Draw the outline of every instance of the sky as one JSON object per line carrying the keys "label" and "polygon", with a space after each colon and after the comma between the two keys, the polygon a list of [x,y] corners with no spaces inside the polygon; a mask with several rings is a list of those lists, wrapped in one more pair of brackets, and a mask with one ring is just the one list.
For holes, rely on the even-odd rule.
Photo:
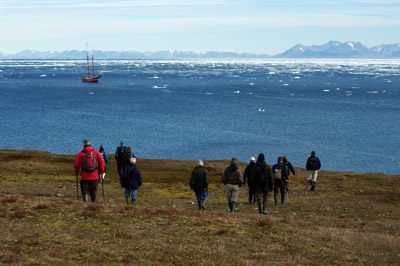
{"label": "sky", "polygon": [[274,55],[283,52],[299,43],[306,45],[320,45],[333,40],[342,42],[357,41],[368,47],[383,44],[400,43],[400,0],[327,0],[323,1],[311,0],[288,1],[282,0],[127,0],[105,1],[77,0],[0,0],[0,53],[16,53],[26,49],[44,51],[85,50],[86,48],[107,51],[135,50],[141,52],[166,50],[189,51],[227,51]]}

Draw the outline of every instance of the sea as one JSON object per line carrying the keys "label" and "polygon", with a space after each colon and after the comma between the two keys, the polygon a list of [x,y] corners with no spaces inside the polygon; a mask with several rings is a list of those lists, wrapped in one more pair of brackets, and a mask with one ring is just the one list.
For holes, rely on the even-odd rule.
{"label": "sea", "polygon": [[311,151],[315,151],[322,164],[321,170],[400,174],[400,60],[254,59],[184,59],[178,60],[96,60],[96,71],[105,73],[97,84],[83,83],[80,78],[85,72],[86,60],[0,60],[0,149],[39,150],[59,154],[77,154],[82,148],[82,140],[89,139],[97,150],[101,144],[111,157],[122,140],[132,148],[140,164],[140,158],[188,160],[229,160],[234,156],[244,163],[264,152],[267,163],[274,164],[279,156],[286,155],[293,165],[304,168]]}

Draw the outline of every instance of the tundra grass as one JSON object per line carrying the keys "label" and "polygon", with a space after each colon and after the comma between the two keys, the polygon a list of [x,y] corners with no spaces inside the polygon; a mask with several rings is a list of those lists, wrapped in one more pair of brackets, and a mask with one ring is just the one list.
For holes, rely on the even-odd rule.
{"label": "tundra grass", "polygon": [[[345,173],[321,171],[315,192],[311,192],[305,178],[305,169],[296,168],[297,175],[290,181],[289,198],[287,204],[274,206],[271,194],[268,199],[268,209],[272,215],[259,215],[256,204],[250,204],[247,200],[248,187],[242,187],[237,212],[229,213],[224,188],[220,181],[221,174],[230,161],[204,161],[210,175],[209,199],[205,211],[198,211],[195,195],[188,187],[191,172],[195,166],[195,161],[153,160],[139,159],[137,164],[143,175],[143,186],[139,189],[137,202],[133,205],[126,205],[114,162],[111,157],[104,185],[104,199],[100,183],[98,187],[98,200],[94,203],[83,203],[76,193],[76,180],[73,170],[74,155],[57,155],[38,151],[0,150],[0,264],[19,265],[230,265],[400,265],[400,189],[398,185],[399,176],[379,174]],[[247,163],[240,163],[240,167],[243,172]]]}

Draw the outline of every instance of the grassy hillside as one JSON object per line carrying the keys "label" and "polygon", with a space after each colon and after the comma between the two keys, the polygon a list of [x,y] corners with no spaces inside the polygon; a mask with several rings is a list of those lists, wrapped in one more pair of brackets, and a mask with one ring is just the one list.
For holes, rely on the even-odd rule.
{"label": "grassy hillside", "polygon": [[[31,265],[75,265],[79,264],[96,265],[250,265],[400,265],[400,194],[399,177],[381,174],[344,173],[321,171],[316,190],[310,193],[304,169],[296,169],[297,175],[292,179],[288,204],[273,206],[272,195],[268,198],[270,215],[259,215],[255,204],[247,203],[247,187],[242,187],[237,213],[229,214],[224,188],[220,181],[221,173],[230,161],[204,161],[210,175],[210,188],[206,211],[198,211],[194,193],[187,187],[191,172],[195,166],[195,161],[147,160],[139,158],[137,164],[143,174],[144,184],[139,190],[137,203],[133,207],[126,204],[116,171],[115,161],[111,158],[104,188],[104,200],[100,184],[97,203],[83,203],[76,195],[76,181],[73,171],[74,155],[57,155],[44,152],[0,150],[0,264]],[[241,163],[241,171],[245,169],[246,163]]]}

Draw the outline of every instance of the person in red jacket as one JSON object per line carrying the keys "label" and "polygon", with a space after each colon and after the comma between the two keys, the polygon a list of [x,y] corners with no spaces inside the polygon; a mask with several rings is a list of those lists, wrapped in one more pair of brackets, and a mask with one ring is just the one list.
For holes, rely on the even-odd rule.
{"label": "person in red jacket", "polygon": [[104,160],[101,154],[96,149],[91,148],[91,142],[87,139],[83,141],[84,148],[77,156],[74,165],[74,169],[77,179],[80,171],[81,179],[80,183],[82,196],[84,203],[88,201],[89,194],[93,203],[96,199],[97,191],[97,186],[99,178],[99,174],[103,174],[105,172],[104,165]]}

